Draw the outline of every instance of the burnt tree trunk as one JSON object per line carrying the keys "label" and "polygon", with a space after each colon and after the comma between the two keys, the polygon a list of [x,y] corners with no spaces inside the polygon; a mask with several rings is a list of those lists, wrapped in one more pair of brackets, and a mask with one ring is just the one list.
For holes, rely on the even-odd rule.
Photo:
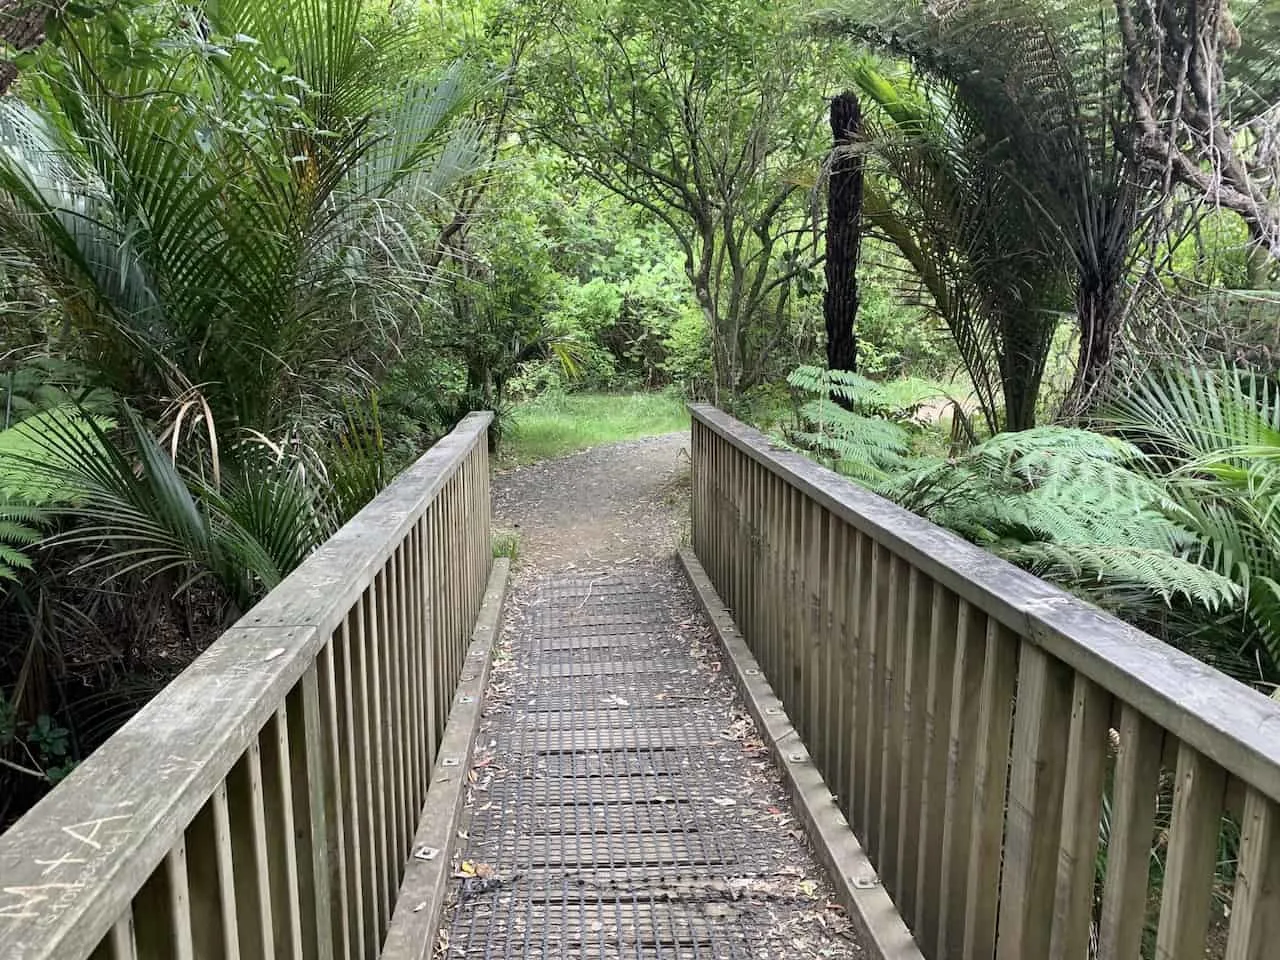
{"label": "burnt tree trunk", "polygon": [[[0,0],[0,41],[6,46],[19,52],[37,47],[44,37],[46,20],[51,11],[51,4],[37,0]],[[17,77],[17,67],[10,61],[0,58],[0,94],[6,93]]]}
{"label": "burnt tree trunk", "polygon": [[824,314],[827,338],[827,365],[832,370],[855,371],[857,358],[856,317],[859,304],[857,269],[860,251],[864,161],[852,148],[861,133],[862,121],[859,101],[853,92],[845,91],[832,100],[830,111],[833,146],[828,189],[828,204],[825,239],[826,244]]}

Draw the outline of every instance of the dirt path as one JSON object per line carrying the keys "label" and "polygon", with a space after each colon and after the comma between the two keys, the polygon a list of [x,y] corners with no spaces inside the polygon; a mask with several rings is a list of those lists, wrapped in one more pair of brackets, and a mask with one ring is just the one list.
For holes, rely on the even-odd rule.
{"label": "dirt path", "polygon": [[603,568],[611,564],[667,556],[676,550],[687,524],[688,484],[688,432],[684,432],[593,448],[571,456],[522,467],[495,476],[493,483],[495,526],[499,531],[514,531],[519,537],[519,568],[526,579],[536,571],[564,572]]}

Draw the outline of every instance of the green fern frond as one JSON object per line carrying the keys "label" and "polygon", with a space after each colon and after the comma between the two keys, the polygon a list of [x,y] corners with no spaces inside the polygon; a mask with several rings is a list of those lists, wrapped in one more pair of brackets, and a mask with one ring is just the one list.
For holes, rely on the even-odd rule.
{"label": "green fern frond", "polygon": [[18,580],[19,572],[34,570],[34,564],[26,548],[34,546],[43,539],[43,534],[37,527],[46,520],[42,511],[28,505],[0,503],[0,580],[14,582]]}
{"label": "green fern frond", "polygon": [[1179,597],[1213,612],[1231,608],[1243,600],[1243,591],[1234,581],[1192,561],[1161,550],[1102,543],[1075,544],[1042,542],[993,545],[994,552],[1039,575],[1078,589],[1088,590],[1111,587],[1129,590],[1136,586],[1171,603]]}
{"label": "green fern frond", "polygon": [[797,390],[823,398],[836,397],[882,406],[887,404],[887,396],[878,384],[861,375],[851,371],[833,370],[812,365],[803,365],[794,369],[787,377],[788,384]]}

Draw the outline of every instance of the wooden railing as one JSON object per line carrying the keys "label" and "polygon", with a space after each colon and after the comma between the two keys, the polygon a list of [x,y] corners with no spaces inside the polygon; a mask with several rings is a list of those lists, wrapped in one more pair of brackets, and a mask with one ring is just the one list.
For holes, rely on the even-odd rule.
{"label": "wooden railing", "polygon": [[1280,704],[822,468],[709,406],[693,407],[693,546],[922,950],[930,958],[1165,960],[1259,960],[1280,957]]}
{"label": "wooden railing", "polygon": [[376,956],[390,916],[491,562],[487,430],[491,414],[471,414],[215,643],[170,685],[0,839],[0,959],[79,960],[83,958],[355,958]]}

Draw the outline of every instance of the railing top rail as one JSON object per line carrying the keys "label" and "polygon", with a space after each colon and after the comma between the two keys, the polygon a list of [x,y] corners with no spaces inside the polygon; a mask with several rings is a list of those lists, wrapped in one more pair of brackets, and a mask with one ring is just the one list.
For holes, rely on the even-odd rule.
{"label": "railing top rail", "polygon": [[881,497],[859,487],[807,457],[775,446],[765,435],[709,404],[690,404],[693,418],[744,453],[968,602],[1042,648],[1273,800],[1280,801],[1280,703],[1251,689],[1219,671]]}
{"label": "railing top rail", "polygon": [[88,955],[110,928],[284,700],[329,637],[441,489],[477,445],[485,443],[492,413],[471,413],[226,632],[118,732],[0,838],[0,955],[7,957],[55,957]]}

